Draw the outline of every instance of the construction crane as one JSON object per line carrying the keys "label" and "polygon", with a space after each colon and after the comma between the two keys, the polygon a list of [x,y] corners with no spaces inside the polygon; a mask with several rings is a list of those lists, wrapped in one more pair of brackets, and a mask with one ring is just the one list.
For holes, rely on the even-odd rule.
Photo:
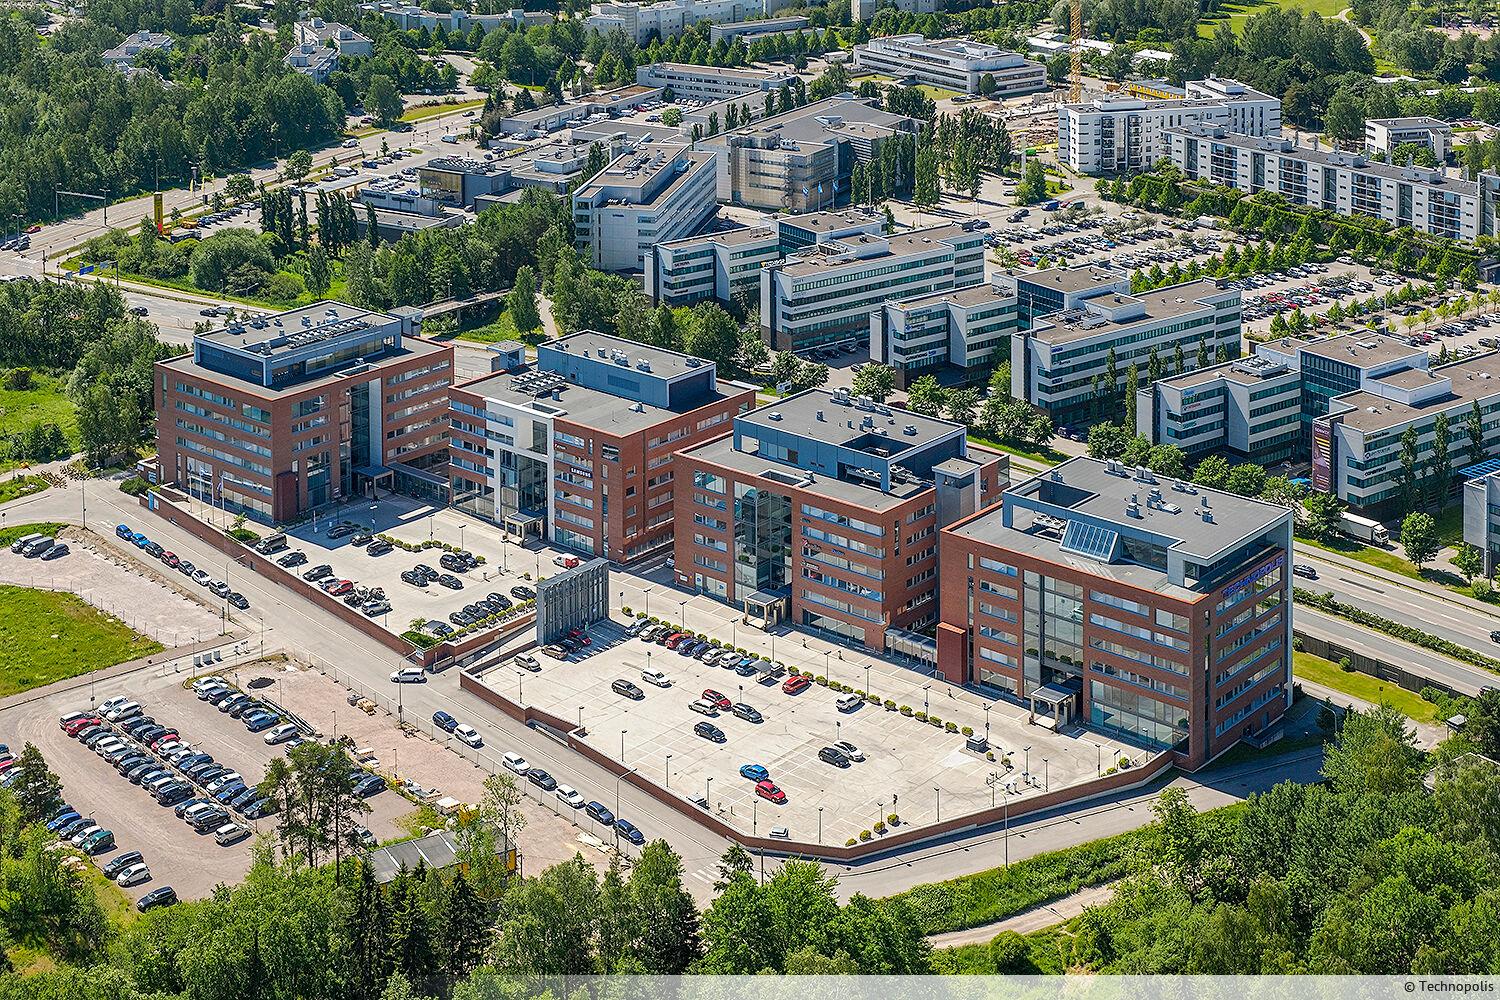
{"label": "construction crane", "polygon": [[1082,95],[1083,45],[1083,31],[1082,0],[1071,0],[1070,9],[1070,54],[1071,58],[1070,79],[1070,102],[1077,103],[1081,101]]}

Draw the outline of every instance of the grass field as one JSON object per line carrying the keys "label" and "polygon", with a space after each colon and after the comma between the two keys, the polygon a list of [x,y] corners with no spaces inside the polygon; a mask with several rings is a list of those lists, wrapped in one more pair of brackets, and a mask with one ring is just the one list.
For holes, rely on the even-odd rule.
{"label": "grass field", "polygon": [[[71,447],[76,448],[78,439],[75,409],[66,394],[64,380],[39,373],[33,373],[33,387],[22,391],[0,389],[0,439],[5,439],[37,423],[56,423],[61,429]],[[0,460],[0,470],[13,468],[17,463],[7,460]]]}
{"label": "grass field", "polygon": [[47,481],[39,476],[15,476],[0,482],[0,504],[40,492],[48,487]]}
{"label": "grass field", "polygon": [[493,321],[485,325],[462,331],[455,334],[456,339],[480,343],[493,343],[501,341],[520,339],[520,334],[516,329],[508,309],[502,309],[500,315]]}
{"label": "grass field", "polygon": [[33,534],[54,535],[65,527],[63,523],[53,522],[34,522],[22,524],[10,525],[0,531],[0,545],[7,548],[16,540],[27,535]]}
{"label": "grass field", "polygon": [[1355,671],[1344,671],[1337,663],[1303,652],[1294,652],[1294,675],[1298,677],[1373,704],[1388,703],[1408,717],[1418,721],[1431,721],[1434,716],[1435,706],[1414,693],[1366,674]]}
{"label": "grass field", "polygon": [[0,647],[6,650],[9,667],[0,677],[0,698],[161,651],[162,645],[138,633],[71,594],[0,585]]}
{"label": "grass field", "polygon": [[1245,20],[1264,9],[1276,6],[1320,14],[1326,18],[1332,18],[1349,5],[1347,0],[1284,0],[1278,3],[1271,0],[1232,0],[1221,5],[1221,9],[1228,14],[1227,18],[1200,21],[1197,27],[1199,37],[1212,37],[1218,25],[1227,22],[1237,35],[1241,32]]}

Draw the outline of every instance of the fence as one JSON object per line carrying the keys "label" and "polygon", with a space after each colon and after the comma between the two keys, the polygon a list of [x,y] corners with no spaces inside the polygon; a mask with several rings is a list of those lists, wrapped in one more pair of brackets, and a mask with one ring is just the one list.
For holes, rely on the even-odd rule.
{"label": "fence", "polygon": [[1347,658],[1354,669],[1388,683],[1392,683],[1417,694],[1424,688],[1431,687],[1453,696],[1470,694],[1426,675],[1413,673],[1405,668],[1321,637],[1313,636],[1294,630],[1294,636],[1300,643],[1300,650],[1337,663]]}

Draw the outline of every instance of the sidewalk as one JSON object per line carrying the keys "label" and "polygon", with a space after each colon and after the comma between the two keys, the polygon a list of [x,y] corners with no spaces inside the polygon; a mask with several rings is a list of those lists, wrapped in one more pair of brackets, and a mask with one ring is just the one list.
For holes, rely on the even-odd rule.
{"label": "sidewalk", "polygon": [[927,936],[927,941],[934,948],[949,948],[963,945],[987,943],[1003,932],[1010,931],[1026,934],[1041,930],[1080,915],[1086,908],[1101,905],[1109,900],[1114,890],[1114,882],[1105,885],[1085,887],[1074,893],[1015,914],[1002,920],[972,928]]}

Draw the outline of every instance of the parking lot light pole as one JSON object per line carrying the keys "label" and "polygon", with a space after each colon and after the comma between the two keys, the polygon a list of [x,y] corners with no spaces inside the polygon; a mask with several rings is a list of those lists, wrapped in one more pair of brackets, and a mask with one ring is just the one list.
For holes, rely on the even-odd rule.
{"label": "parking lot light pole", "polygon": [[665,777],[665,785],[668,789],[670,786],[670,762],[673,754],[666,754]]}
{"label": "parking lot light pole", "polygon": [[923,686],[924,698],[924,714],[929,714],[929,694],[930,684]]}
{"label": "parking lot light pole", "polygon": [[1050,786],[1048,762],[1048,758],[1043,758],[1044,770],[1044,784],[1043,788],[1044,792],[1050,790]]}
{"label": "parking lot light pole", "polygon": [[984,709],[985,713],[985,733],[986,743],[988,743],[990,735],[990,722],[989,718],[990,706],[986,705]]}
{"label": "parking lot light pole", "polygon": [[936,822],[940,822],[941,818],[941,813],[940,809],[941,803],[941,798],[940,787],[935,786],[934,790],[936,794]]}
{"label": "parking lot light pole", "polygon": [[865,691],[867,695],[871,693],[870,678],[871,665],[868,662],[865,667],[866,677],[866,686]]}
{"label": "parking lot light pole", "polygon": [[577,728],[581,730],[583,727],[583,716],[584,706],[580,705],[578,708],[578,723]]}
{"label": "parking lot light pole", "polygon": [[821,844],[822,838],[822,822],[823,806],[818,806],[818,843]]}
{"label": "parking lot light pole", "polygon": [[1102,775],[1102,745],[1095,743],[1096,749],[1096,776]]}
{"label": "parking lot light pole", "polygon": [[622,764],[624,763],[625,753],[625,737],[628,730],[622,729],[621,732],[621,743],[620,760]]}
{"label": "parking lot light pole", "polygon": [[757,797],[752,800],[752,836],[758,836],[758,806],[759,798]]}
{"label": "parking lot light pole", "polygon": [[713,778],[712,776],[708,776],[706,780],[706,790],[705,799],[709,804],[708,808],[711,808],[711,785]]}
{"label": "parking lot light pole", "polygon": [[1025,770],[1023,773],[1023,777],[1029,777],[1030,773],[1029,768],[1029,754],[1032,748],[1031,746],[1026,746],[1024,749],[1025,759]]}

